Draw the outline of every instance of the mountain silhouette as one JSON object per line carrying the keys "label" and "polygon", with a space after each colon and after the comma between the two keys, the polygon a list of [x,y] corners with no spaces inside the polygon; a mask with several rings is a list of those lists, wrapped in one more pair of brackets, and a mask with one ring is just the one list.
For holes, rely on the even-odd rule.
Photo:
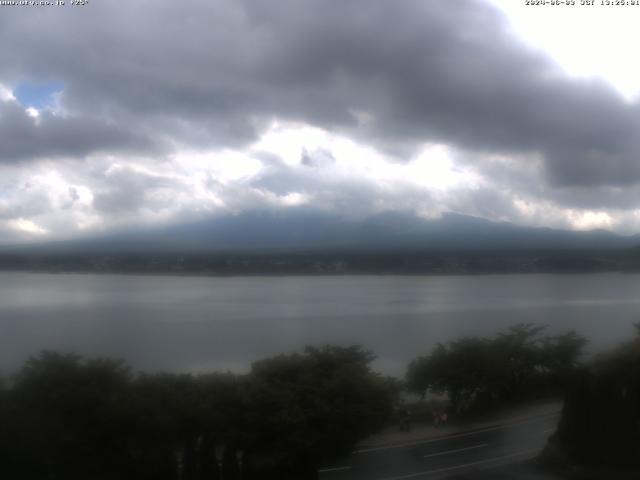
{"label": "mountain silhouette", "polygon": [[467,251],[525,250],[619,249],[632,247],[640,244],[638,235],[624,236],[603,230],[577,231],[526,227],[504,222],[493,222],[485,219],[453,213],[445,213],[440,218],[426,219],[409,212],[386,212],[359,219],[305,209],[292,209],[284,211],[250,211],[235,215],[224,215],[190,223],[118,233],[92,238],[8,247],[4,251],[16,249],[30,252],[93,253],[194,252],[312,250],[354,249],[358,250]]}

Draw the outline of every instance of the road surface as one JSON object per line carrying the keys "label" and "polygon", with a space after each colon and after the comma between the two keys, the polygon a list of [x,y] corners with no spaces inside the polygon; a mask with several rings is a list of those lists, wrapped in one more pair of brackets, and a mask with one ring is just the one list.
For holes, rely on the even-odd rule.
{"label": "road surface", "polygon": [[552,413],[529,418],[515,422],[472,430],[437,438],[433,438],[358,450],[354,451],[351,456],[338,464],[324,467],[319,471],[319,479],[324,480],[429,480],[453,477],[462,479],[491,478],[486,476],[488,470],[493,471],[492,475],[501,478],[510,478],[507,466],[534,458],[544,447],[548,438],[556,428],[560,413]]}

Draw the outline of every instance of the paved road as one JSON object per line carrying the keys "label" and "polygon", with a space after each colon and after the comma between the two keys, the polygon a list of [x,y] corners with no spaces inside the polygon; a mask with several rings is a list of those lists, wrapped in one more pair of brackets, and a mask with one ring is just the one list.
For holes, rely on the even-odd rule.
{"label": "paved road", "polygon": [[444,437],[419,440],[412,442],[358,450],[339,464],[325,467],[319,471],[320,480],[431,480],[451,477],[462,478],[485,478],[486,470],[505,471],[505,465],[509,465],[533,458],[538,454],[557,425],[559,414],[547,414],[507,424],[473,430]]}

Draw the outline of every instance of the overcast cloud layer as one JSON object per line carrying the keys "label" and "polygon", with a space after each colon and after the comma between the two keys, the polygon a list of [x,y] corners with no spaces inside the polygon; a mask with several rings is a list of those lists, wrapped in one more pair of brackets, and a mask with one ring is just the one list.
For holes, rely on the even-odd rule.
{"label": "overcast cloud layer", "polygon": [[[69,236],[152,222],[176,222],[211,214],[259,208],[285,208],[302,204],[357,216],[388,209],[414,210],[421,215],[436,215],[446,210],[520,223],[578,228],[603,227],[624,231],[640,230],[640,212],[637,203],[640,179],[639,142],[640,106],[629,102],[603,80],[570,78],[542,52],[531,49],[510,33],[506,17],[485,1],[279,0],[275,2],[260,0],[118,1],[102,0],[85,7],[0,7],[0,20],[0,94],[0,223],[5,243],[22,239]],[[48,106],[37,111],[12,93],[22,84],[62,85]]]}

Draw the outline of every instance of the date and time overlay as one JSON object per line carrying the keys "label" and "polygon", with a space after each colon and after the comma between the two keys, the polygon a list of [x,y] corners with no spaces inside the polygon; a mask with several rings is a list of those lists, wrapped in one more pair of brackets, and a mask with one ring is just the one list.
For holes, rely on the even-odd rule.
{"label": "date and time overlay", "polygon": [[[635,6],[640,7],[640,0],[520,0],[527,6],[554,6],[577,7],[612,6]],[[89,6],[89,4],[100,0],[0,0],[0,6],[47,7],[51,6],[58,7],[68,7]]]}
{"label": "date and time overlay", "polygon": [[569,6],[580,7],[609,6],[636,6],[640,7],[640,0],[523,0],[524,4],[528,6]]}
{"label": "date and time overlay", "polygon": [[78,7],[87,6],[90,4],[90,0],[0,0],[0,7],[5,6],[39,7]]}

